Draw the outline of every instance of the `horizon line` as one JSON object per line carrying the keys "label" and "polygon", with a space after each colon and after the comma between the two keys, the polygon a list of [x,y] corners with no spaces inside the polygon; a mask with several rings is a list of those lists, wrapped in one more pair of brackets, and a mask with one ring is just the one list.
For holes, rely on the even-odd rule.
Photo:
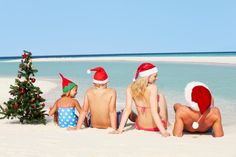
{"label": "horizon line", "polygon": [[[236,53],[236,51],[202,51],[196,52],[198,51],[193,51],[191,52],[162,52],[158,53],[158,52],[136,53],[105,53],[95,54],[73,54],[63,55],[65,54],[59,55],[36,55],[32,57],[35,58],[42,58],[46,57],[49,58],[53,58],[72,57],[98,57],[121,56],[119,55],[128,56],[145,55],[158,55],[156,54],[165,55],[163,54],[168,55],[185,54],[220,54],[224,53],[227,54],[232,53]],[[20,56],[0,56],[0,59],[19,59],[22,57]],[[31,52],[33,54],[30,50],[29,52]]]}

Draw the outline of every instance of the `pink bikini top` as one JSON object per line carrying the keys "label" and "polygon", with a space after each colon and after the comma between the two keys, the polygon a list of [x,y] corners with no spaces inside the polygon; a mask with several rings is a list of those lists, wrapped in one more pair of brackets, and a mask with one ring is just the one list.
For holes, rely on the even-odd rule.
{"label": "pink bikini top", "polygon": [[[141,108],[141,112],[144,113],[146,110],[147,109],[151,108],[149,107],[148,107],[136,105],[137,108]],[[157,102],[159,102],[159,95],[157,95]]]}

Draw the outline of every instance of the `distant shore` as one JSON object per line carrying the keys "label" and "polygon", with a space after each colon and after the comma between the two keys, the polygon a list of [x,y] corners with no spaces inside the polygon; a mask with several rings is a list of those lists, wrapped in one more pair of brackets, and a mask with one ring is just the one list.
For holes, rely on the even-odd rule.
{"label": "distant shore", "polygon": [[[87,61],[127,61],[125,62],[134,61],[140,61],[147,62],[156,61],[160,62],[185,63],[197,63],[216,64],[231,64],[236,65],[236,56],[190,56],[182,57],[184,56],[178,57],[133,57],[128,56],[126,57],[77,57],[53,58],[36,58],[32,60],[35,62],[68,62]],[[21,59],[17,59],[13,60],[4,60],[1,62],[19,62],[20,60]]]}
{"label": "distant shore", "polygon": [[[159,52],[149,53],[151,52],[146,53],[142,53],[138,52],[134,53],[127,52],[129,53],[94,53],[80,54],[76,54],[58,55],[37,55],[33,57],[36,58],[65,58],[70,57],[68,58],[74,57],[72,58],[79,57],[77,58],[86,57],[125,57],[129,56],[130,57],[134,57],[141,56],[145,57],[150,56],[162,57],[163,56],[167,57],[192,56],[236,56],[236,51],[227,51],[219,52],[213,51],[209,51],[207,52]],[[5,60],[12,59],[21,59],[21,56],[0,56],[0,60],[5,59]]]}

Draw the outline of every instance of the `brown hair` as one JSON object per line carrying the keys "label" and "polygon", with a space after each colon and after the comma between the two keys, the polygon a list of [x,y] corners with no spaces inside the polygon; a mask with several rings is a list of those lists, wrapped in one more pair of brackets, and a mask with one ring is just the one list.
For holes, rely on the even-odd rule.
{"label": "brown hair", "polygon": [[61,97],[68,97],[70,95],[70,91],[67,92],[62,94]]}

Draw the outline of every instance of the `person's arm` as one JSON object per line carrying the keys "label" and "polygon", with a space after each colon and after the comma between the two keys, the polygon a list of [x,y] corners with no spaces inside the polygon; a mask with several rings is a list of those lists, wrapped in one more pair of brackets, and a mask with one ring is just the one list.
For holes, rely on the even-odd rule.
{"label": "person's arm", "polygon": [[49,115],[52,116],[57,110],[57,106],[58,100],[57,100],[52,107],[50,107]]}
{"label": "person's arm", "polygon": [[130,89],[128,86],[126,93],[126,105],[124,110],[122,116],[119,128],[118,128],[117,132],[114,133],[122,133],[126,123],[130,114],[132,110],[132,98]]}
{"label": "person's arm", "polygon": [[161,135],[165,137],[169,136],[169,134],[165,129],[163,125],[159,115],[158,112],[157,95],[157,88],[154,84],[151,88],[150,97],[150,102],[151,112],[154,120],[156,124],[159,129],[161,134],[163,134]]}
{"label": "person's arm", "polygon": [[82,109],[80,103],[79,104],[78,100],[74,99],[75,105],[75,107],[80,115],[81,111],[82,113]]}
{"label": "person's arm", "polygon": [[212,96],[211,102],[211,106],[214,107],[214,98]]}
{"label": "person's arm", "polygon": [[109,114],[111,123],[111,127],[115,130],[117,129],[117,120],[116,105],[116,91],[114,90],[112,90],[112,94],[111,99],[109,106]]}
{"label": "person's arm", "polygon": [[80,113],[78,122],[76,128],[76,129],[80,129],[81,128],[84,121],[86,117],[87,113],[89,110],[89,105],[87,91],[84,98],[84,102],[83,109]]}

